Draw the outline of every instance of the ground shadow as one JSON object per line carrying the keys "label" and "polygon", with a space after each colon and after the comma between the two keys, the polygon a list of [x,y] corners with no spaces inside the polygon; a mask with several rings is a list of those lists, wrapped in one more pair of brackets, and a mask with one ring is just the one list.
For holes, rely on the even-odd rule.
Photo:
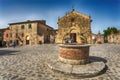
{"label": "ground shadow", "polygon": [[90,63],[91,62],[101,62],[101,61],[105,63],[107,63],[107,60],[103,58],[94,56],[89,56]]}
{"label": "ground shadow", "polygon": [[19,51],[7,50],[0,50],[0,56],[9,55],[16,55],[16,52],[21,52]]}
{"label": "ground shadow", "polygon": [[[101,68],[101,70],[95,73],[92,73],[91,75],[86,75],[87,73],[81,75],[81,74],[74,74],[74,73],[65,73],[64,71],[63,72],[58,70],[54,70],[53,68],[49,70],[53,71],[56,74],[56,77],[57,75],[60,75],[65,77],[68,77],[73,79],[85,79],[85,78],[92,78],[97,76],[99,76],[103,74],[106,73],[107,69],[108,69],[108,66],[106,64],[107,63],[107,60],[103,58],[100,57],[97,57],[97,56],[89,56],[89,60],[90,62],[87,63],[89,64],[93,62],[94,63],[94,62],[101,62],[104,63],[104,67],[103,68]],[[97,70],[97,66],[96,65],[92,65],[92,67],[91,68],[95,68],[96,67],[96,70]],[[78,69],[82,69],[82,68],[78,68]],[[73,67],[73,64],[72,67]],[[93,67],[93,66],[95,66]],[[83,68],[85,68],[83,67]],[[77,65],[76,65],[77,66]],[[79,66],[79,65],[78,66]],[[82,65],[81,65],[82,66]],[[90,65],[91,66],[91,65]],[[77,68],[77,67],[76,67]],[[73,69],[72,69],[73,70]],[[89,73],[88,74],[89,74]]]}
{"label": "ground shadow", "polygon": [[108,71],[108,66],[106,65],[107,61],[107,60],[101,57],[93,56],[89,56],[89,63],[87,64],[94,62],[104,62],[105,66],[101,71],[94,75],[90,75],[86,76],[82,75],[84,76],[75,75],[74,74],[75,78],[80,79],[81,78],[82,79],[87,78],[91,78],[102,75],[102,74],[106,73],[107,69]]}

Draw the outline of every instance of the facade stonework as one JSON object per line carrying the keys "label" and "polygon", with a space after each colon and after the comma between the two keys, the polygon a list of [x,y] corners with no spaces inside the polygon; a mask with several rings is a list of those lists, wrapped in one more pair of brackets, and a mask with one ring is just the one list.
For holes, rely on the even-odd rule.
{"label": "facade stonework", "polygon": [[48,43],[46,42],[50,43],[51,37],[55,36],[54,35],[53,31],[52,33],[53,29],[53,28],[47,25],[46,26],[46,21],[44,20],[37,20],[33,21],[27,20],[29,21],[15,23],[11,23],[9,24],[10,28],[9,26],[10,29],[9,38],[10,36],[9,40],[11,45],[13,42],[14,41],[16,41],[16,44],[19,45],[34,45],[44,43]]}
{"label": "facade stonework", "polygon": [[92,21],[90,16],[87,16],[78,12],[77,12],[74,10],[72,10],[72,11],[68,13],[64,16],[63,17],[58,19],[58,31],[56,39],[56,43],[65,43],[65,39],[67,38],[69,39],[69,43],[72,38],[74,39],[74,42],[79,43],[83,43],[83,40],[81,39],[84,39],[84,43],[91,43],[92,39],[91,26],[91,21]]}

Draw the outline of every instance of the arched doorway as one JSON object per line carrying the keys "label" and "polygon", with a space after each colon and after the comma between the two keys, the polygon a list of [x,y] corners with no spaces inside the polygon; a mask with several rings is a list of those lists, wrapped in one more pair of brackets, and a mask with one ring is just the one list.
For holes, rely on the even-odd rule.
{"label": "arched doorway", "polygon": [[47,35],[46,39],[46,43],[50,43],[50,35]]}
{"label": "arched doorway", "polygon": [[28,36],[26,36],[26,45],[29,45],[30,41],[30,37]]}
{"label": "arched doorway", "polygon": [[70,31],[70,39],[74,39],[74,42],[78,42],[76,40],[77,35],[76,37],[76,32],[78,32],[74,29]]}
{"label": "arched doorway", "polygon": [[75,43],[76,41],[76,33],[70,33],[70,39],[73,39]]}

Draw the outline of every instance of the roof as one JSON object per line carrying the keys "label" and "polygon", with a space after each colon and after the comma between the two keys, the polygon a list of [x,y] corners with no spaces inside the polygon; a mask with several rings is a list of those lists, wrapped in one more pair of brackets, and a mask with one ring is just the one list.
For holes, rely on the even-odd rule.
{"label": "roof", "polygon": [[98,34],[93,33],[91,34],[96,36]]}
{"label": "roof", "polygon": [[43,24],[48,27],[52,29],[55,29],[53,28],[48,25],[46,25],[46,20],[36,20],[32,21],[30,20],[26,20],[28,21],[21,22],[9,23],[9,25],[22,24],[26,23],[30,23],[41,22],[39,23]]}
{"label": "roof", "polygon": [[53,28],[48,25],[45,25],[48,27],[52,29],[55,29]]}
{"label": "roof", "polygon": [[47,21],[43,20],[36,20],[30,21],[32,20],[26,20],[28,21],[21,22],[9,23],[9,25],[20,24],[28,23],[41,22],[42,23]]}
{"label": "roof", "polygon": [[8,27],[6,28],[4,28],[0,29],[0,31],[3,31],[9,29]]}

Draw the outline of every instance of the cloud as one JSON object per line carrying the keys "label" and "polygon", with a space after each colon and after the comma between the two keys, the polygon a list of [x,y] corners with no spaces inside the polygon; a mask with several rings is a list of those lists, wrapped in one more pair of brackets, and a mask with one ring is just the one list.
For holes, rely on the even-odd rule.
{"label": "cloud", "polygon": [[6,20],[4,19],[0,19],[0,30],[2,28],[6,28],[8,25]]}

